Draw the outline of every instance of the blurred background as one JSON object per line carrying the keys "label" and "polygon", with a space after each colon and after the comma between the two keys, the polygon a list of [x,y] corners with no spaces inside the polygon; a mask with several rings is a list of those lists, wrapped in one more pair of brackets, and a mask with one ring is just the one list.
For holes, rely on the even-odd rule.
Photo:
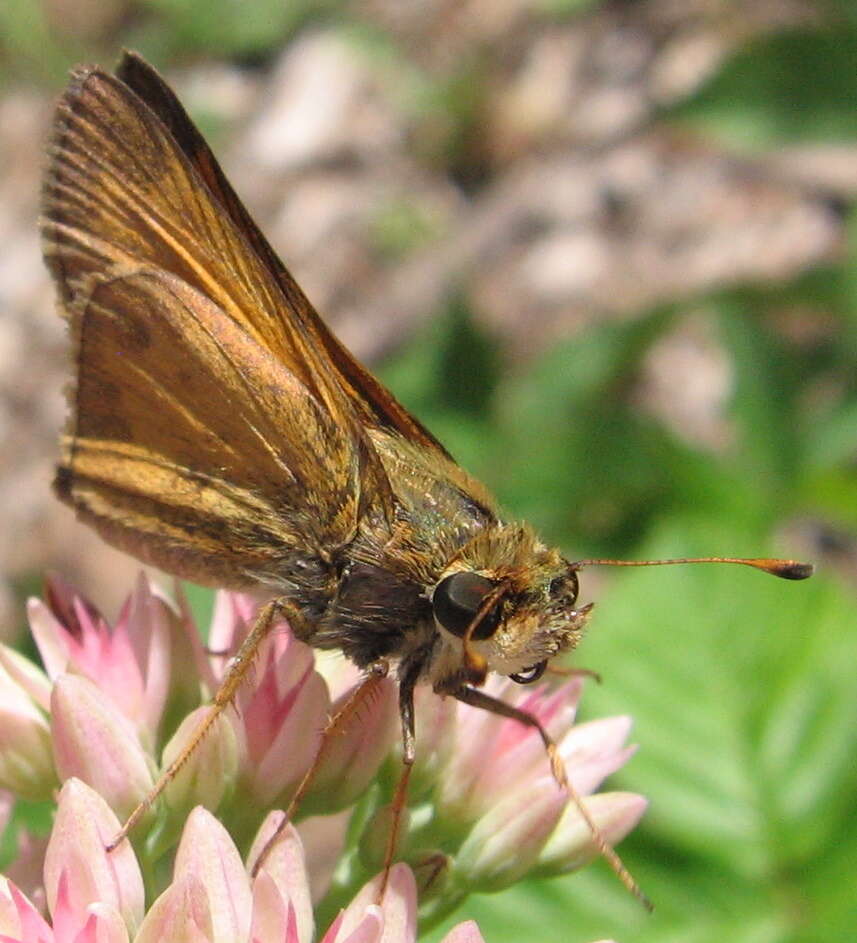
{"label": "blurred background", "polygon": [[112,614],[137,568],[80,527],[49,493],[67,371],[65,336],[40,259],[36,229],[40,164],[54,98],[77,61],[115,62],[123,45],[139,50],[166,75],[215,148],[238,191],[306,291],[340,334],[516,516],[527,518],[570,556],[780,555],[815,560],[821,570],[811,583],[787,584],[750,571],[714,567],[585,573],[581,597],[599,604],[576,662],[605,676],[586,693],[584,713],[631,713],[640,750],[613,785],[648,794],[652,809],[621,853],[658,909],[648,917],[601,862],[577,875],[468,901],[463,914],[478,919],[487,940],[747,941],[756,942],[850,940],[857,925],[857,763],[857,562],[857,8],[848,0],[655,0],[607,3],[596,0],[42,0],[6,0],[0,7],[0,622],[5,640],[20,638],[24,601],[48,567],[60,571]]}

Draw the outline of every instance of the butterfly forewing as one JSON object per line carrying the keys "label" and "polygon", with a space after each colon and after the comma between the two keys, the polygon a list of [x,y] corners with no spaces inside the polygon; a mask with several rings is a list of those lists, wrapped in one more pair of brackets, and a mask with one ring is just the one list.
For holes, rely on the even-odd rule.
{"label": "butterfly forewing", "polygon": [[184,155],[205,183],[219,205],[244,237],[279,288],[286,303],[286,317],[296,329],[301,354],[330,359],[324,362],[324,373],[334,379],[349,397],[351,406],[365,424],[385,427],[422,446],[447,455],[443,445],[385,389],[347,350],[330,331],[314,310],[299,286],[282,263],[233,190],[204,139],[188,117],[182,105],[169,87],[145,61],[133,53],[125,53],[116,74],[148,107],[161,120]]}
{"label": "butterfly forewing", "polygon": [[118,79],[97,70],[80,70],[59,104],[45,187],[43,229],[46,259],[57,281],[76,347],[77,374],[58,482],[58,493],[112,541],[160,566],[204,582],[238,585],[266,575],[297,547],[311,553],[333,549],[353,538],[359,515],[374,500],[391,500],[381,465],[363,432],[363,411],[332,369],[323,347],[312,345],[305,319],[295,314],[269,266],[256,252],[157,115]]}
{"label": "butterfly forewing", "polygon": [[[323,373],[299,341],[300,321],[294,317],[273,277],[226,213],[221,208],[160,119],[118,79],[97,70],[79,70],[59,104],[44,199],[46,257],[67,299],[82,291],[88,275],[102,275],[146,263],[178,276],[210,299],[247,332],[250,338],[269,350],[322,400]],[[335,388],[324,391],[335,396]]]}

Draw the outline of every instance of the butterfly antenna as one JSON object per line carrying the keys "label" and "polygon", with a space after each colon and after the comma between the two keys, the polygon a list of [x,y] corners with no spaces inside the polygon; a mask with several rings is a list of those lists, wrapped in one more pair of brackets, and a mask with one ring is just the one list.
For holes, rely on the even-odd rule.
{"label": "butterfly antenna", "polygon": [[577,561],[572,564],[573,569],[580,569],[587,566],[600,565],[631,567],[706,563],[735,564],[749,566],[781,578],[791,580],[801,580],[809,578],[814,572],[814,565],[797,561],[772,558],[699,557],[687,558],[663,559],[634,561],[594,558]]}

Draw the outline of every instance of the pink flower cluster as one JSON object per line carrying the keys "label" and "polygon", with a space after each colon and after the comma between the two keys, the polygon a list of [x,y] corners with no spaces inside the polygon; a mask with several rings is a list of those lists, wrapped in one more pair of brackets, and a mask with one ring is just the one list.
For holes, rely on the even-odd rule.
{"label": "pink flower cluster", "polygon": [[[301,840],[295,827],[288,825],[254,878],[249,878],[249,868],[278,822],[278,814],[271,812],[250,852],[247,868],[227,830],[205,808],[197,807],[188,817],[175,856],[172,881],[146,912],[144,902],[144,882],[139,862],[128,843],[108,854],[104,846],[120,824],[102,797],[81,781],[71,777],[61,789],[54,828],[44,858],[44,885],[51,924],[9,878],[0,878],[0,939],[5,943],[143,943],[202,943],[206,941],[240,941],[248,943],[309,943],[315,937],[313,906]],[[377,902],[380,877],[368,882],[332,923],[319,943],[405,943],[416,939],[417,895],[413,874],[405,864],[394,865],[381,900]],[[473,922],[460,924],[445,937],[444,943],[481,943],[482,937]]]}
{"label": "pink flower cluster", "polygon": [[[50,580],[45,601],[30,601],[29,623],[45,669],[0,645],[0,791],[0,832],[19,798],[56,807],[48,841],[18,829],[18,855],[0,879],[0,943],[151,941],[310,941],[316,920],[329,926],[322,943],[415,940],[417,913],[426,927],[452,912],[473,891],[497,891],[528,875],[557,875],[580,867],[595,855],[589,829],[552,778],[540,739],[518,723],[418,690],[416,762],[395,865],[381,903],[376,902],[393,790],[401,766],[395,681],[388,679],[330,747],[301,808],[254,878],[252,866],[317,751],[325,719],[358,677],[342,657],[318,656],[281,626],[271,632],[234,707],[223,716],[128,841],[108,855],[104,846],[194,730],[233,652],[253,621],[257,603],[239,594],[219,593],[206,647],[182,597],[173,605],[142,576],[112,628],[94,607],[58,579]],[[630,793],[593,793],[628,758],[626,717],[573,725],[582,682],[578,679],[527,690],[506,681],[491,682],[490,691],[538,716],[556,740],[570,779],[609,842],[616,843],[633,828],[645,809],[645,799]],[[446,937],[447,943],[482,940],[474,924],[461,924]]]}

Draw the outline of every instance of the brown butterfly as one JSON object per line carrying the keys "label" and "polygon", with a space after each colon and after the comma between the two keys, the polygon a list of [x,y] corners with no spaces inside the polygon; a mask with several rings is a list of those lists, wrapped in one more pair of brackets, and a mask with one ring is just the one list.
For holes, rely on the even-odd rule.
{"label": "brown butterfly", "polygon": [[[396,801],[400,812],[414,752],[413,694],[416,684],[535,727],[545,743],[557,782],[569,788],[552,742],[535,718],[480,691],[489,671],[525,684],[539,678],[551,658],[576,646],[592,606],[577,606],[579,569],[593,560],[571,562],[541,542],[529,526],[506,519],[484,487],[459,467],[440,443],[334,338],[251,219],[173,92],[142,58],[126,52],[114,76],[97,68],[78,68],[58,105],[44,186],[43,248],[73,337],[76,378],[55,491],[109,542],[167,571],[207,585],[267,588],[273,596],[234,661],[207,721],[115,840],[122,840],[233,698],[259,645],[276,619],[285,616],[297,637],[318,649],[339,649],[366,672],[366,680],[328,727],[331,732],[389,670],[398,676],[405,768]],[[791,561],[723,560],[745,563],[794,580],[808,576],[811,568]],[[637,888],[573,793],[600,849],[630,888]]]}

